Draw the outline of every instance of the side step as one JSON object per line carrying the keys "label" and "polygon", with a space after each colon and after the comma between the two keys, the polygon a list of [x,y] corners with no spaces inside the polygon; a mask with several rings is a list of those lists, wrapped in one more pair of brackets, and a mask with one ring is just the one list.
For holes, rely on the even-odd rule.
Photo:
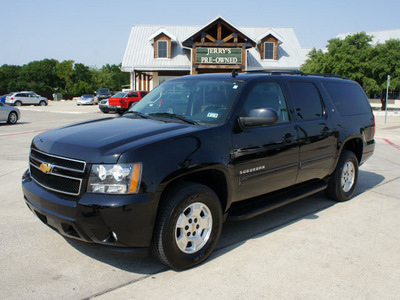
{"label": "side step", "polygon": [[303,198],[323,190],[327,188],[327,183],[322,180],[312,182],[292,187],[282,191],[267,195],[261,198],[259,197],[252,200],[244,200],[237,204],[232,206],[228,212],[228,220],[233,221],[243,221],[267,212]]}

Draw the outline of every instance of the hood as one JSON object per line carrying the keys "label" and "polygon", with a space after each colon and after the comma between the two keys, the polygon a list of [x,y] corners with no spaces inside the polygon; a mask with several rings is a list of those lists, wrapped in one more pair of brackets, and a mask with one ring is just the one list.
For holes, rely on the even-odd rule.
{"label": "hood", "polygon": [[184,124],[174,123],[167,123],[160,121],[145,119],[137,119],[125,117],[119,118],[108,118],[95,120],[71,125],[42,133],[35,137],[32,142],[32,146],[44,152],[55,155],[76,159],[83,160],[89,163],[116,163],[122,153],[140,146],[161,140],[201,130],[203,127]]}

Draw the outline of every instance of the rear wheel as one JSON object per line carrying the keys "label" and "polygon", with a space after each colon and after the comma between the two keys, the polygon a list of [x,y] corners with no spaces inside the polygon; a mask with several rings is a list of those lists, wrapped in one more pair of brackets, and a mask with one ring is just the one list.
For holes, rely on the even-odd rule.
{"label": "rear wheel", "polygon": [[202,262],[207,259],[214,249],[219,239],[222,227],[222,210],[220,202],[216,194],[209,187],[195,183],[186,183],[178,186],[171,190],[163,201],[164,205],[161,207],[153,239],[152,247],[153,253],[161,262],[175,269],[186,269]]}
{"label": "rear wheel", "polygon": [[22,104],[22,102],[18,101],[17,100],[14,104],[14,106],[16,106],[20,107]]}
{"label": "rear wheel", "polygon": [[17,113],[13,111],[9,114],[7,121],[8,124],[16,124],[18,119]]}
{"label": "rear wheel", "polygon": [[328,188],[326,190],[326,195],[330,198],[334,200],[339,202],[348,200],[352,197],[355,191],[358,175],[358,161],[354,153],[348,150],[344,150],[341,156],[334,172],[328,184]]}

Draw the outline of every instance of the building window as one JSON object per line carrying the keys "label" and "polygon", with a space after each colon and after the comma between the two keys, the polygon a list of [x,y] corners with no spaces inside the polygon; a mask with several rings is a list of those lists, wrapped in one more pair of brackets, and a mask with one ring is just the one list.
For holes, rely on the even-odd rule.
{"label": "building window", "polygon": [[265,42],[264,45],[264,59],[274,59],[274,46],[275,46],[273,42]]}
{"label": "building window", "polygon": [[158,58],[168,58],[168,41],[162,40],[157,42],[158,52]]}

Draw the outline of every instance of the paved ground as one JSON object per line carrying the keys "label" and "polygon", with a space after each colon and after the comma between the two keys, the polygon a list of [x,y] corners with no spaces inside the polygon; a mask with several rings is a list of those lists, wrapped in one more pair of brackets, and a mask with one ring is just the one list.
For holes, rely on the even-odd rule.
{"label": "paved ground", "polygon": [[376,134],[377,147],[374,155],[360,170],[357,194],[351,201],[339,204],[327,200],[321,193],[245,222],[226,222],[217,250],[207,262],[196,268],[182,272],[175,272],[167,269],[153,258],[139,259],[120,257],[85,247],[78,243],[66,240],[42,224],[29,210],[24,203],[20,183],[21,175],[27,167],[30,140],[41,131],[79,121],[109,116],[100,112],[97,107],[76,107],[72,101],[52,103],[47,107],[21,107],[22,118],[18,124],[13,126],[0,124],[0,287],[2,299],[82,299],[87,298],[110,299],[189,299],[211,298],[216,299],[327,299],[398,299],[400,294],[400,192],[400,112],[390,112],[384,124],[384,113],[376,112],[377,129]]}

